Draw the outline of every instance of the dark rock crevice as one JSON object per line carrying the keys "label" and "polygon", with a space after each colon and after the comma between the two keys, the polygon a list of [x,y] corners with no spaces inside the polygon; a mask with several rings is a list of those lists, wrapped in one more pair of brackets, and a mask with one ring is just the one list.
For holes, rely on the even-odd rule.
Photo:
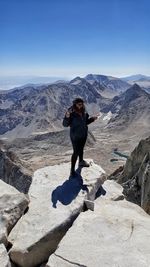
{"label": "dark rock crevice", "polygon": [[87,267],[87,266],[74,262],[71,261],[55,253],[54,253],[56,257],[58,257],[63,260],[71,264],[81,267]]}

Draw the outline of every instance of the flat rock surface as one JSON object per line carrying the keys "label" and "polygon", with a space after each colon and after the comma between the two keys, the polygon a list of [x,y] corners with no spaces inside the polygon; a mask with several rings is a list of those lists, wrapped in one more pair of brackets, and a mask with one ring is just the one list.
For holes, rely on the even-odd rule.
{"label": "flat rock surface", "polygon": [[75,219],[83,209],[84,203],[84,199],[88,198],[93,200],[99,187],[103,182],[102,174],[104,171],[101,167],[97,165],[90,159],[91,164],[89,168],[78,169],[78,175],[75,177],[69,177],[70,169],[70,162],[47,167],[37,170],[34,174],[32,184],[29,191],[30,204],[28,213],[23,216],[12,230],[9,236],[9,240],[13,245],[13,246],[10,252],[10,256],[13,261],[20,266],[25,267],[33,267],[47,260],[50,254],[54,252],[59,242]]}
{"label": "flat rock surface", "polygon": [[98,198],[95,202],[95,210],[93,211],[88,210],[87,212],[81,213],[68,231],[64,238],[61,241],[58,248],[53,255],[51,255],[47,264],[46,267],[74,267],[72,266],[93,267],[146,267],[150,267],[150,216],[145,213],[140,207],[125,200],[119,201],[113,201],[103,198]]}

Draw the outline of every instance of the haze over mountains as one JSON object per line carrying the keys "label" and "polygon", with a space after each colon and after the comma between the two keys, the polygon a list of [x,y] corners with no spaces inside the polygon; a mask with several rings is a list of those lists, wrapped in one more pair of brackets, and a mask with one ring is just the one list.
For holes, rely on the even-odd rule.
{"label": "haze over mountains", "polygon": [[135,74],[137,75],[133,75],[121,78],[121,79],[130,82],[128,81],[133,82],[142,80],[146,79],[144,80],[150,80],[150,76],[148,76],[140,74]]}
{"label": "haze over mountains", "polygon": [[63,80],[66,78],[64,77],[58,77],[60,76],[55,77],[39,76],[32,76],[27,75],[25,76],[0,76],[0,90],[6,90],[11,89],[17,87],[24,86],[26,84],[31,84],[38,85],[46,83],[52,83],[58,80]]}
{"label": "haze over mountains", "polygon": [[[69,79],[65,77],[61,77],[57,76],[58,77],[46,76],[33,76],[29,75],[23,76],[2,76],[1,74],[0,79],[0,90],[8,90],[17,87],[23,87],[29,85],[36,86],[46,84],[54,83],[58,81],[64,81],[68,82],[70,80]],[[127,82],[126,87],[128,83],[132,83],[146,81],[144,82],[150,81],[150,76],[148,76],[140,74],[119,78],[105,75],[93,74],[89,74],[84,77],[88,82],[92,83],[95,81],[100,82],[100,84],[103,84],[111,87],[112,89],[112,82],[114,85],[114,89],[118,81],[118,87],[120,83],[120,86],[125,87],[125,82],[123,86],[122,80],[123,81]]]}
{"label": "haze over mountains", "polygon": [[139,85],[149,93],[150,93],[150,76],[143,75],[139,74],[135,75],[134,75],[122,78],[122,80],[127,82],[131,84],[137,83]]}

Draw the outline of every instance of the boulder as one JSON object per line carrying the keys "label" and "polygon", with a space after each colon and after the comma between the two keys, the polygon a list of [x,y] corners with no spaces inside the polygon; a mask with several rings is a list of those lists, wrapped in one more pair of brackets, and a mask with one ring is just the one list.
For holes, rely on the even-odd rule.
{"label": "boulder", "polygon": [[133,151],[127,161],[121,174],[116,177],[118,182],[122,184],[124,188],[124,193],[127,199],[128,200],[135,203],[139,205],[149,214],[150,214],[150,137],[149,137],[144,140],[141,140],[138,145]]}
{"label": "boulder", "polygon": [[81,169],[78,168],[76,177],[69,177],[70,169],[70,163],[65,163],[58,165],[51,166],[40,169],[35,172],[33,176],[33,181],[29,191],[30,203],[28,212],[18,222],[9,235],[9,240],[13,245],[10,251],[10,256],[13,262],[22,267],[33,267],[39,265],[48,259],[48,258],[56,249],[58,244],[73,222],[84,208],[84,200],[87,199],[93,200],[98,189],[104,180],[103,175],[104,171],[101,167],[97,165],[90,159],[90,167]]}
{"label": "boulder", "polygon": [[4,245],[2,244],[0,244],[0,267],[11,267],[11,265],[8,254],[7,255],[7,251]]}
{"label": "boulder", "polygon": [[95,208],[93,212],[89,210],[87,212],[81,213],[61,241],[57,249],[50,257],[46,267],[74,267],[78,266],[87,267],[113,267],[117,266],[124,267],[146,267],[150,266],[150,216],[147,214],[138,206],[125,200],[119,201],[112,201],[104,196],[95,200]]}
{"label": "boulder", "polygon": [[19,191],[25,193],[27,193],[31,184],[32,180],[32,177],[28,170],[23,166],[15,154],[10,151],[5,150],[0,148],[0,179],[9,184],[13,186]]}
{"label": "boulder", "polygon": [[7,247],[8,239],[7,241],[7,236],[16,223],[23,214],[28,205],[29,201],[28,200],[24,194],[18,191],[13,187],[0,180],[0,243],[4,243]]}
{"label": "boulder", "polygon": [[138,171],[141,165],[146,154],[149,154],[150,150],[150,135],[148,138],[141,140],[137,146],[132,152],[130,156],[127,160],[122,174],[119,178],[119,182],[123,183],[130,179],[132,179]]}
{"label": "boulder", "polygon": [[100,186],[100,187],[96,194],[96,198],[98,198],[100,196],[102,197],[99,199],[104,199],[102,198],[109,200],[113,200],[115,201],[124,199],[123,191],[123,187],[119,184],[116,182],[112,180],[106,180],[103,185],[104,186]]}

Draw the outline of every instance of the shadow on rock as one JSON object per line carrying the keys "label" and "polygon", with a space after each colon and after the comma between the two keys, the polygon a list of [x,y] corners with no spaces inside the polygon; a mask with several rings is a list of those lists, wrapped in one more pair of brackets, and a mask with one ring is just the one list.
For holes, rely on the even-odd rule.
{"label": "shadow on rock", "polygon": [[106,190],[101,186],[103,185],[101,185],[98,190],[96,194],[95,199],[101,196],[102,194],[103,196],[106,195]]}
{"label": "shadow on rock", "polygon": [[53,191],[51,196],[51,200],[54,208],[57,208],[56,203],[57,205],[57,201],[59,201],[64,205],[68,205],[76,198],[80,191],[80,190],[84,190],[84,191],[88,192],[88,189],[86,185],[83,185],[83,179],[81,175],[81,168],[78,168],[76,171],[76,175],[74,176],[69,176],[69,177],[63,184],[59,186],[54,190]]}

